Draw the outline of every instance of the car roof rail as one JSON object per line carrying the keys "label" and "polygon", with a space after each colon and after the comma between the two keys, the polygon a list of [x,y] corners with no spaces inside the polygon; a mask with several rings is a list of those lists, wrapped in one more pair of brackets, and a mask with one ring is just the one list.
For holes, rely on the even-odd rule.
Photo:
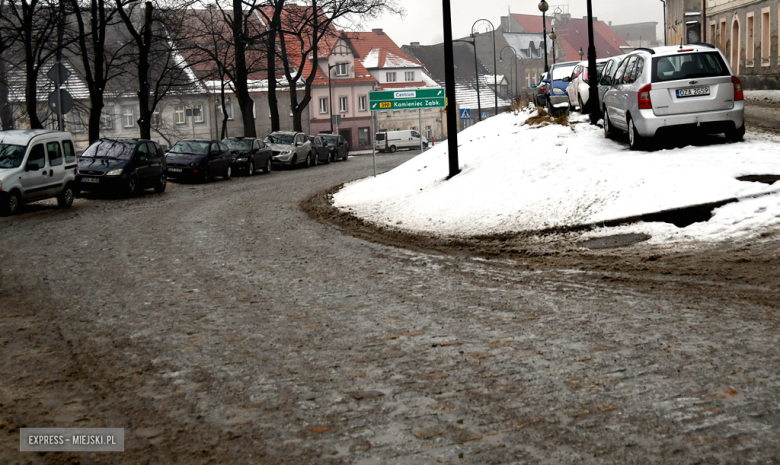
{"label": "car roof rail", "polygon": [[701,42],[694,42],[696,43],[687,44],[690,45],[702,46],[715,49],[716,48],[713,44]]}
{"label": "car roof rail", "polygon": [[637,48],[633,51],[643,51],[647,52],[652,55],[654,55],[656,51],[650,48],[642,47],[639,48]]}

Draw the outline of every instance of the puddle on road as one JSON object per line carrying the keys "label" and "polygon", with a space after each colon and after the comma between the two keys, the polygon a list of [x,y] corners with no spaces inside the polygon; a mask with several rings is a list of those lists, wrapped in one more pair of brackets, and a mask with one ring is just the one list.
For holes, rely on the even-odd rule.
{"label": "puddle on road", "polygon": [[652,237],[647,234],[637,234],[621,234],[597,238],[584,241],[578,243],[581,247],[585,247],[591,249],[603,249],[623,247],[648,240]]}

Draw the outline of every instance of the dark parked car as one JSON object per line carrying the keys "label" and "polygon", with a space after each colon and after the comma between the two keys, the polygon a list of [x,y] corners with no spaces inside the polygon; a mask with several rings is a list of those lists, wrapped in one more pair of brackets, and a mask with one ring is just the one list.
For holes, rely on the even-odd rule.
{"label": "dark parked car", "polygon": [[272,162],[271,164],[272,151],[262,140],[249,137],[239,137],[237,138],[225,138],[222,142],[226,144],[234,157],[233,168],[239,170],[246,172],[248,176],[252,176],[257,168],[261,168],[264,173],[270,173]]}
{"label": "dark parked car", "polygon": [[341,135],[324,134],[320,134],[324,142],[330,149],[330,157],[332,161],[337,161],[338,159],[347,160],[349,151],[349,145],[345,139]]}
{"label": "dark parked car", "polygon": [[139,139],[100,139],[91,144],[79,157],[76,180],[79,190],[86,191],[100,191],[130,196],[143,189],[152,188],[157,192],[164,192],[167,182],[165,156],[160,146],[154,141]]}
{"label": "dark parked car", "polygon": [[226,180],[230,179],[232,174],[232,165],[234,158],[226,144],[216,140],[197,140],[191,139],[177,142],[166,154],[167,174],[169,178],[180,178],[207,182],[212,176],[221,176]]}
{"label": "dark parked car", "polygon": [[326,163],[330,163],[330,157],[331,149],[326,145],[322,136],[320,135],[311,135],[307,137],[311,143],[313,165],[315,166],[322,162]]}

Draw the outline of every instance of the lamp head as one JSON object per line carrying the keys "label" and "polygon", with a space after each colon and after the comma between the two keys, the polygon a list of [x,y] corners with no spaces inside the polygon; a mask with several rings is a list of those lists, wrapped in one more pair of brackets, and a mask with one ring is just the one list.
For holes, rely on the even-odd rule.
{"label": "lamp head", "polygon": [[545,13],[544,12],[548,11],[549,7],[548,2],[547,4],[546,0],[540,0],[542,1],[538,4],[538,8],[541,12]]}
{"label": "lamp head", "polygon": [[554,41],[555,40],[557,39],[557,34],[553,31],[549,34],[549,38]]}

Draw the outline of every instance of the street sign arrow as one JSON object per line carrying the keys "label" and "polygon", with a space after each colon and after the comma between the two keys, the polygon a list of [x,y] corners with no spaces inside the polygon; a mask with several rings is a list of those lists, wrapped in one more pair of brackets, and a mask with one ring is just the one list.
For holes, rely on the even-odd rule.
{"label": "street sign arrow", "polygon": [[[68,91],[64,89],[60,89],[61,114],[66,114],[72,110],[73,106],[73,101],[72,97]],[[58,102],[57,95],[56,91],[50,93],[48,99],[48,106],[54,113],[58,113]]]}
{"label": "street sign arrow", "polygon": [[54,82],[56,86],[62,86],[67,80],[71,73],[61,62],[57,62],[47,73],[47,77]]}

